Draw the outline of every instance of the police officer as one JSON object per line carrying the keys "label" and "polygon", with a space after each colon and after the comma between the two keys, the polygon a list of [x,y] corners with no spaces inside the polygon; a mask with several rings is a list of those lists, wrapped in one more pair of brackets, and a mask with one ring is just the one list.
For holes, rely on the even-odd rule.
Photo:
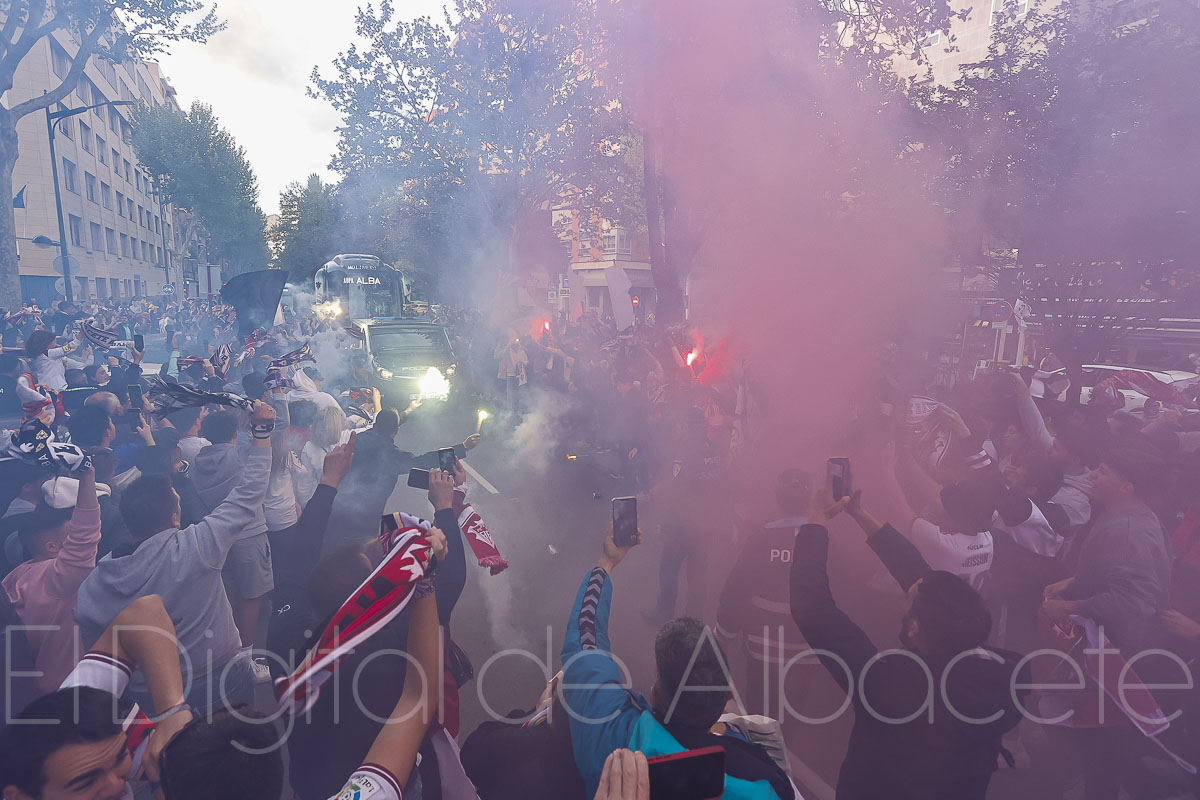
{"label": "police officer", "polygon": [[[785,716],[780,700],[780,682],[785,664],[808,648],[791,615],[789,593],[792,549],[798,530],[804,523],[813,489],[811,475],[800,469],[787,469],[779,475],[776,484],[776,498],[781,516],[746,538],[722,590],[717,611],[717,633],[727,647],[738,643],[746,656],[747,673],[744,680],[737,683],[744,692],[741,699],[750,712],[781,719]],[[806,662],[788,665],[785,684],[788,707],[798,711],[812,674],[815,660],[806,658]]]}

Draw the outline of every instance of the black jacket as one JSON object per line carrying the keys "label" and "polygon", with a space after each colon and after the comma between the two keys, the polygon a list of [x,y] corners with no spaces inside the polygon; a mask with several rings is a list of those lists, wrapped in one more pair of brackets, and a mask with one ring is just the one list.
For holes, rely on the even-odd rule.
{"label": "black jacket", "polygon": [[[838,608],[831,594],[826,568],[828,533],[822,525],[805,525],[796,536],[791,575],[791,603],[793,616],[810,647],[836,655],[821,660],[837,683],[850,694],[856,715],[847,753],[841,768],[837,794],[838,800],[983,800],[998,759],[1001,736],[1020,722],[1020,711],[1009,694],[1010,677],[1019,657],[1004,651],[988,651],[995,657],[969,656],[952,663],[948,672],[942,665],[929,665],[929,674],[910,652],[874,659],[880,652],[864,632]],[[905,592],[931,570],[914,546],[888,524],[867,540]],[[983,720],[996,715],[995,721],[975,724],[966,719]],[[948,674],[944,696],[941,687],[944,674]],[[1029,683],[1025,668],[1021,682]]]}

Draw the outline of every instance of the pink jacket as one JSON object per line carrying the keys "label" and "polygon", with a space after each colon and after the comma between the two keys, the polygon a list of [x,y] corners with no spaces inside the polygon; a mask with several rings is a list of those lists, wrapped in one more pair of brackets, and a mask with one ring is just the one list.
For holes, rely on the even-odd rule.
{"label": "pink jacket", "polygon": [[26,562],[18,566],[3,579],[2,586],[22,622],[29,626],[50,626],[51,630],[26,630],[25,635],[35,654],[35,669],[44,674],[34,680],[40,692],[55,691],[73,668],[85,650],[81,645],[79,632],[74,619],[77,590],[95,566],[101,531],[101,516],[98,504],[91,507],[76,506],[70,521],[68,535],[58,555],[53,559]]}

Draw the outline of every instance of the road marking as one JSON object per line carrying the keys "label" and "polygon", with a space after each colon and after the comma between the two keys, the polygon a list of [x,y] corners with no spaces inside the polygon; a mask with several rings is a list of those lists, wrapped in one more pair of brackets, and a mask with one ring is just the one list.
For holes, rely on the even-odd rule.
{"label": "road marking", "polygon": [[467,473],[483,486],[483,488],[492,494],[499,495],[499,491],[466,461],[461,461]]}

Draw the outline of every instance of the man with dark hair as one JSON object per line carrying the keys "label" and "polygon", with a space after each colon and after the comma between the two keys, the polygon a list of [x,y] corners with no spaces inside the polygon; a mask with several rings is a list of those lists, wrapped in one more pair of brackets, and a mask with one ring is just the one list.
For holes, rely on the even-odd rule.
{"label": "man with dark hair", "polygon": [[85,406],[71,415],[67,425],[73,443],[83,448],[109,449],[116,435],[116,429],[109,412],[100,405],[94,404]]}
{"label": "man with dark hair", "polygon": [[201,425],[209,411],[205,405],[181,409],[171,413],[168,417],[168,421],[180,432],[179,445],[182,458],[190,464],[194,463],[199,452],[212,442],[201,435]]}
{"label": "man with dark hair", "polygon": [[795,788],[762,748],[736,737],[711,733],[732,693],[726,659],[712,631],[696,619],[683,618],[667,623],[658,633],[655,644],[656,678],[648,699],[625,688],[622,670],[609,650],[608,620],[613,589],[609,575],[631,549],[615,545],[610,529],[597,566],[584,578],[573,607],[561,654],[563,702],[569,714],[573,750],[589,796],[595,795],[606,759],[615,750],[625,747],[652,757],[715,745],[725,750],[725,795],[729,799],[792,800]]}
{"label": "man with dark hair", "polygon": [[[249,698],[253,680],[249,658],[240,656],[241,642],[221,576],[231,546],[260,512],[271,463],[269,436],[275,420],[274,409],[257,403],[249,418],[254,444],[229,495],[198,524],[180,529],[180,502],[168,476],[146,476],[132,483],[122,497],[121,510],[134,541],[102,559],[80,589],[76,613],[85,641],[92,640],[130,600],[148,594],[160,594],[173,618],[180,621],[179,637],[185,668],[193,680],[190,701],[204,709],[221,699],[207,696],[209,674],[218,675],[232,663],[226,674],[225,697],[235,702]],[[134,690],[144,700],[144,685],[135,681]]]}
{"label": "man with dark hair", "polygon": [[[779,474],[776,483],[776,502],[781,516],[747,538],[742,545],[722,591],[716,617],[716,630],[724,644],[736,642],[744,652],[747,664],[742,700],[751,712],[783,720],[779,704],[783,689],[779,684],[782,666],[805,649],[805,643],[790,614],[789,581],[792,547],[796,533],[807,521],[806,516],[813,490],[811,475],[801,469],[788,469]],[[793,707],[799,707],[813,671],[807,664],[788,669],[787,699]]]}
{"label": "man with dark hair", "polygon": [[[983,800],[999,755],[1002,736],[1019,723],[1022,715],[1008,689],[1018,655],[982,648],[991,630],[991,618],[978,593],[963,579],[948,572],[932,570],[915,547],[893,527],[878,520],[860,506],[858,494],[834,504],[829,486],[815,498],[809,519],[796,536],[792,560],[791,613],[809,645],[820,654],[824,666],[853,703],[856,718],[838,780],[838,799],[851,800],[881,798]],[[826,567],[828,544],[827,521],[845,508],[868,536],[868,543],[903,589],[907,606],[901,622],[900,639],[905,651],[881,654],[862,629],[840,610],[833,599]]]}

